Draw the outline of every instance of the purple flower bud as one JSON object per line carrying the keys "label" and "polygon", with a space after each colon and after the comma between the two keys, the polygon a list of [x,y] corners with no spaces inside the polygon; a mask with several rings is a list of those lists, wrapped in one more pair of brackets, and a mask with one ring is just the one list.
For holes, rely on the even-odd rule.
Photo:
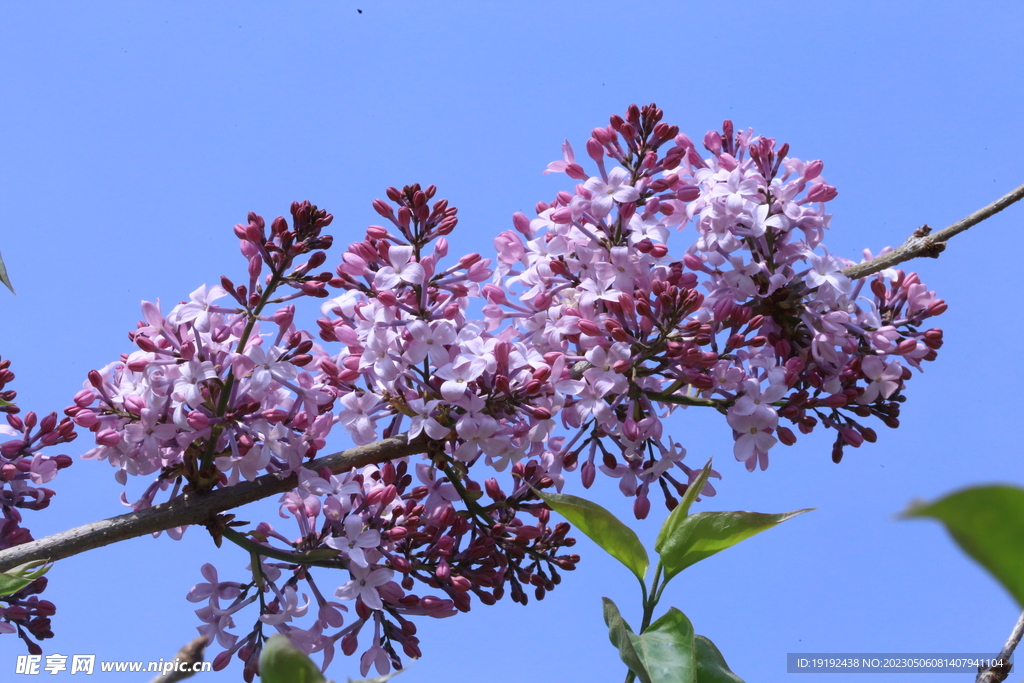
{"label": "purple flower bud", "polygon": [[555,210],[551,214],[551,219],[554,223],[561,224],[569,224],[572,220],[572,209],[566,207]]}
{"label": "purple flower bud", "polygon": [[694,254],[685,254],[683,257],[683,263],[689,270],[700,271],[704,269],[704,262],[700,257]]}
{"label": "purple flower bud", "polygon": [[553,300],[553,294],[548,290],[537,295],[531,302],[536,310],[543,310],[549,308]]}
{"label": "purple flower bud", "polygon": [[141,414],[141,411],[147,407],[144,399],[140,396],[133,394],[125,397],[124,402],[125,408],[130,412],[137,414]]}
{"label": "purple flower bud", "polygon": [[84,427],[87,429],[98,422],[99,418],[96,417],[96,414],[89,410],[81,410],[75,417],[75,423],[80,427]]}
{"label": "purple flower bud", "polygon": [[24,620],[28,618],[29,614],[28,610],[23,605],[13,605],[5,609],[5,617],[10,620]]}
{"label": "purple flower bud", "polygon": [[519,232],[531,239],[533,232],[530,227],[530,219],[524,214],[520,212],[513,213],[513,227]]}
{"label": "purple flower bud", "polygon": [[375,199],[372,204],[375,211],[383,217],[390,218],[394,216],[394,210],[388,203],[380,199]]}
{"label": "purple flower bud", "polygon": [[207,428],[209,424],[209,417],[200,411],[195,410],[188,413],[186,420],[190,427],[196,431],[200,431]]}
{"label": "purple flower bud", "polygon": [[491,303],[497,305],[505,304],[507,300],[504,289],[492,284],[487,284],[482,287],[482,295]]}
{"label": "purple flower bud", "polygon": [[120,433],[112,429],[104,429],[96,433],[95,439],[97,444],[101,446],[114,447],[118,445],[121,441],[121,437]]}
{"label": "purple flower bud", "polygon": [[705,148],[714,154],[717,155],[721,154],[722,150],[722,135],[715,131],[708,131],[705,135],[703,141]]}
{"label": "purple flower bud", "polygon": [[808,201],[815,202],[826,202],[832,200],[837,196],[838,192],[837,188],[823,183],[813,185],[808,191],[807,196]]}
{"label": "purple flower bud", "polygon": [[603,332],[599,326],[591,320],[581,318],[576,322],[580,332],[589,336],[602,336]]}
{"label": "purple flower bud", "polygon": [[864,442],[864,437],[856,431],[850,428],[844,427],[840,427],[839,430],[843,440],[848,444],[854,447],[858,447]]}
{"label": "purple flower bud", "polygon": [[776,431],[779,441],[785,445],[790,446],[796,443],[797,439],[793,432],[788,427],[781,426],[776,429]]}
{"label": "purple flower bud", "polygon": [[233,652],[232,650],[226,650],[219,653],[213,660],[212,667],[214,671],[220,671],[227,667],[230,662]]}
{"label": "purple flower bud", "polygon": [[[76,393],[73,400],[75,404],[81,407],[87,407],[92,404],[97,394],[92,390],[88,389],[84,389]],[[89,377],[91,383],[92,381],[92,372],[96,371],[91,371]]]}
{"label": "purple flower bud", "polygon": [[587,461],[581,468],[581,477],[582,483],[585,488],[590,488],[594,481],[596,474],[596,469],[592,462]]}
{"label": "purple flower bud", "polygon": [[638,519],[645,519],[649,514],[651,505],[650,500],[646,495],[640,495],[635,499],[633,508],[635,517]]}
{"label": "purple flower bud", "polygon": [[906,339],[899,343],[897,349],[897,353],[902,355],[910,353],[916,350],[918,342],[914,339]]}
{"label": "purple flower bud", "polygon": [[571,178],[579,180],[583,180],[589,177],[583,167],[577,163],[573,162],[567,164],[565,170],[566,174]]}
{"label": "purple flower bud", "polygon": [[22,440],[11,440],[0,444],[0,455],[9,459],[18,455],[25,446],[25,442]]}
{"label": "purple flower bud", "polygon": [[356,633],[348,633],[341,639],[341,647],[342,651],[346,656],[350,656],[355,653],[358,648],[358,639]]}

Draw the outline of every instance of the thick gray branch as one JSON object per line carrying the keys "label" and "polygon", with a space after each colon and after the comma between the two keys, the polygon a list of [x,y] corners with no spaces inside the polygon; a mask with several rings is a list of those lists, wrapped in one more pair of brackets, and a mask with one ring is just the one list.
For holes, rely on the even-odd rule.
{"label": "thick gray branch", "polygon": [[[203,494],[187,495],[153,507],[85,525],[0,551],[0,573],[37,558],[55,561],[110,544],[180,526],[207,524],[215,514],[294,489],[297,484],[297,475],[282,477],[277,474],[267,474],[253,480]],[[421,437],[409,442],[405,434],[323,457],[308,463],[306,467],[317,471],[325,467],[336,473],[425,451],[425,442]]]}
{"label": "thick gray branch", "polygon": [[1024,184],[994,202],[951,225],[935,233],[931,233],[927,225],[916,231],[897,249],[866,262],[845,268],[842,273],[852,279],[859,279],[912,259],[925,256],[936,257],[945,247],[945,241],[1001,211],[1012,204],[1024,198]]}

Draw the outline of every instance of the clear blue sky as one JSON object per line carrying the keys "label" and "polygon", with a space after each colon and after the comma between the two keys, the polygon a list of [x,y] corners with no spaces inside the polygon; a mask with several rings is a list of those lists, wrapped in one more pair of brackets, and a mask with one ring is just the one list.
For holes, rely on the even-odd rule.
{"label": "clear blue sky", "polygon": [[[825,160],[825,177],[839,188],[828,246],[844,257],[898,243],[922,223],[943,227],[1024,182],[1020,136],[1024,126],[1024,4],[1012,2],[798,2],[776,3],[611,2],[409,3],[348,0],[282,3],[116,2],[86,3],[4,3],[0,8],[0,245],[19,296],[0,295],[0,355],[13,359],[20,404],[42,412],[65,407],[89,371],[126,353],[142,299],[178,302],[197,286],[243,270],[230,227],[252,210],[271,218],[306,197],[335,214],[334,232],[342,246],[378,220],[369,203],[389,185],[432,182],[461,212],[451,251],[493,253],[492,237],[511,226],[510,215],[551,197],[567,178],[540,174],[567,137],[581,150],[590,130],[632,102],[655,102],[695,140],[727,118],[790,144],[794,157]],[[715,455],[724,479],[702,508],[768,511],[819,508],[703,563],[676,580],[662,604],[680,607],[749,683],[785,680],[861,681],[851,675],[786,675],[786,652],[962,652],[995,650],[1006,638],[1019,612],[1009,596],[956,549],[936,523],[896,521],[906,503],[981,481],[1022,483],[1020,257],[1024,249],[1024,206],[1016,207],[955,239],[939,260],[913,264],[951,306],[940,322],[947,335],[939,360],[911,381],[901,426],[833,464],[825,433],[773,451],[771,468],[750,475],[733,458],[725,421],[691,411],[673,427],[695,463]],[[601,595],[613,598],[638,622],[636,582],[582,539],[580,568],[541,604],[481,606],[446,621],[419,623],[425,657],[398,681],[423,682],[621,681],[624,673],[599,616]],[[216,550],[204,531],[192,529],[181,542],[144,538],[63,561],[53,568],[47,597],[59,606],[47,652],[96,655],[103,660],[170,658],[195,632],[194,606],[183,599],[206,561],[239,578],[248,559],[236,549]],[[109,465],[78,461],[53,482],[58,493],[50,508],[29,518],[36,537],[124,511]],[[12,681],[19,640],[1,636],[0,679]],[[605,480],[590,495],[627,515],[613,482]],[[656,508],[639,530],[650,546],[664,512]],[[330,672],[338,680],[357,673],[356,659],[337,659]],[[240,680],[239,666],[195,680]],[[875,676],[871,682],[925,680],[923,675]],[[91,441],[82,437],[69,453],[77,457]],[[970,680],[962,673],[927,680]],[[267,505],[242,515],[257,521]]]}

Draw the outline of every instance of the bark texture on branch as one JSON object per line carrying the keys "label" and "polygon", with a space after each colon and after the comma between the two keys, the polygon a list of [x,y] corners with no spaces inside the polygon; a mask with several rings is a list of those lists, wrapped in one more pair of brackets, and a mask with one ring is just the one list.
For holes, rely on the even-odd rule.
{"label": "bark texture on branch", "polygon": [[[146,509],[91,523],[0,551],[0,573],[32,560],[56,561],[90,550],[121,541],[185,525],[206,525],[215,514],[294,489],[298,483],[296,473],[284,478],[277,474],[266,474],[255,479],[200,495],[187,495]],[[409,441],[404,434],[319,458],[305,465],[309,469],[317,471],[325,467],[336,473],[425,451],[426,440],[419,438]]]}
{"label": "bark texture on branch", "polygon": [[177,683],[194,675],[193,666],[204,661],[204,652],[210,641],[208,637],[204,635],[194,639],[181,648],[173,660],[167,661],[178,665],[177,670],[173,670],[166,673],[162,673],[150,681],[150,683]]}
{"label": "bark texture on branch", "polygon": [[866,262],[845,268],[842,273],[851,279],[857,279],[865,277],[918,257],[937,257],[945,248],[945,242],[954,236],[987,219],[1016,202],[1024,198],[1024,184],[994,202],[934,234],[928,226],[917,229],[900,247]]}
{"label": "bark texture on branch", "polygon": [[1003,663],[989,667],[979,667],[979,672],[976,678],[976,683],[1001,683],[1006,680],[1012,670],[1012,666],[1009,662],[1011,656],[1024,635],[1024,613],[1022,613],[1015,625],[1008,639],[996,659]]}

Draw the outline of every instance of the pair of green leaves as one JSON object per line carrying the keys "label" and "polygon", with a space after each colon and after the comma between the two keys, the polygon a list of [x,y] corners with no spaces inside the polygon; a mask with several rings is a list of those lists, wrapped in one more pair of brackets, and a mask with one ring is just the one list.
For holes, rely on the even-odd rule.
{"label": "pair of green leaves", "polygon": [[1024,512],[1024,489],[1008,486],[987,486],[964,489],[930,504],[921,502],[912,503],[903,517],[933,518],[942,522],[961,549],[979,563],[999,581],[1024,608]]}
{"label": "pair of green leaves", "polygon": [[[670,580],[684,569],[748,538],[807,511],[807,509],[778,514],[766,514],[746,512],[705,512],[689,515],[689,509],[706,482],[711,470],[710,460],[695,481],[691,484],[682,500],[667,518],[660,531],[655,546],[665,573],[665,581]],[[538,495],[556,511],[604,550],[623,564],[643,583],[650,561],[643,545],[634,531],[603,507],[579,497],[563,494],[545,493],[537,491]]]}
{"label": "pair of green leaves", "polygon": [[0,597],[14,594],[26,587],[38,578],[46,574],[53,565],[48,560],[36,560],[18,566],[0,574]]}
{"label": "pair of green leaves", "polygon": [[[685,614],[674,607],[638,634],[634,633],[611,600],[604,598],[604,615],[611,640],[618,650],[622,660],[642,683],[742,683],[741,679],[730,671],[721,654],[711,641],[694,633],[693,628]],[[661,570],[664,574],[662,587],[653,586],[648,607],[652,610],[661,588],[686,568],[723,550],[808,510],[776,514],[741,512],[702,512],[690,516],[689,509],[704,487],[711,472],[710,460],[664,523],[655,544]],[[634,531],[601,506],[575,496],[537,492],[541,498],[598,545],[629,569],[646,589],[645,578],[650,562],[646,550]]]}
{"label": "pair of green leaves", "polygon": [[674,607],[653,623],[639,635],[635,634],[623,618],[613,601],[604,597],[604,616],[612,643],[617,647],[621,658],[642,683],[743,683],[742,679],[730,670],[717,647],[707,638],[695,634],[691,623],[684,613]]}
{"label": "pair of green leaves", "polygon": [[[312,660],[304,653],[293,645],[285,635],[275,634],[264,645],[260,659],[260,678],[263,683],[329,683]],[[348,683],[385,683],[402,671],[396,671],[387,675],[356,681],[348,678]]]}

